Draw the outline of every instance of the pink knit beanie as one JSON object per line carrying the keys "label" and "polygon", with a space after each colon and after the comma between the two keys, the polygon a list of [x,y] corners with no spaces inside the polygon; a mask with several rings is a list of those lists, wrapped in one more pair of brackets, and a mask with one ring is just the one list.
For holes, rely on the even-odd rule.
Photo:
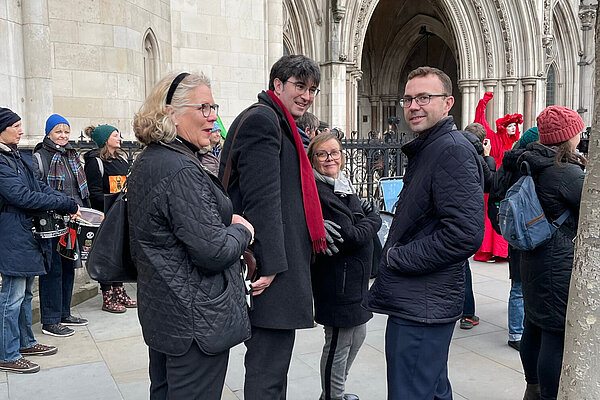
{"label": "pink knit beanie", "polygon": [[558,144],[564,142],[581,133],[584,127],[584,123],[580,115],[574,110],[561,106],[549,106],[540,113],[537,118],[537,124],[539,131],[539,139],[542,144]]}

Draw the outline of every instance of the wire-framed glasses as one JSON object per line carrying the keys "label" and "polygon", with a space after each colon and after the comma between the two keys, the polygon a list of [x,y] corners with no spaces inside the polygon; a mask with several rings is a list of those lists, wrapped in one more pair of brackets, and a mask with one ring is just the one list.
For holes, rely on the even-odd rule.
{"label": "wire-framed glasses", "polygon": [[218,116],[219,105],[217,104],[201,103],[203,104],[184,104],[181,106],[190,107],[196,107],[201,110],[204,117],[207,118],[210,116],[212,109]]}
{"label": "wire-framed glasses", "polygon": [[409,108],[413,100],[414,101],[415,101],[417,105],[422,106],[426,105],[430,103],[432,97],[449,97],[445,94],[432,94],[428,95],[421,95],[414,97],[404,97],[399,100],[400,104],[403,108]]}
{"label": "wire-framed glasses", "polygon": [[299,95],[305,94],[308,89],[309,94],[311,97],[315,97],[320,91],[321,90],[314,86],[308,87],[305,83],[301,82],[295,82],[288,80],[284,82],[288,82],[294,85],[296,89],[296,93]]}

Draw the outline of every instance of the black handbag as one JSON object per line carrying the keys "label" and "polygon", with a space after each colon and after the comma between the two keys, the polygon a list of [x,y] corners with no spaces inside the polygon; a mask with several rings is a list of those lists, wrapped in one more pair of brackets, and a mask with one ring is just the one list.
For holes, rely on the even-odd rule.
{"label": "black handbag", "polygon": [[89,274],[92,279],[102,282],[135,282],[137,279],[137,272],[132,259],[130,251],[129,228],[127,209],[127,198],[125,189],[114,195],[116,197],[110,208],[106,211],[104,219],[99,228],[89,253],[86,265]]}

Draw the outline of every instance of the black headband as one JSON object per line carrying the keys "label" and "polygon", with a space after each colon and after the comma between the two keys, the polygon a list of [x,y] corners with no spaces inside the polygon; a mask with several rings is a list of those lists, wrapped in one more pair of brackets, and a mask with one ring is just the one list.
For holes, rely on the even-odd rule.
{"label": "black headband", "polygon": [[185,72],[184,72],[182,73],[181,73],[174,79],[169,88],[166,99],[166,104],[169,105],[171,104],[172,98],[176,89],[181,81],[190,74]]}

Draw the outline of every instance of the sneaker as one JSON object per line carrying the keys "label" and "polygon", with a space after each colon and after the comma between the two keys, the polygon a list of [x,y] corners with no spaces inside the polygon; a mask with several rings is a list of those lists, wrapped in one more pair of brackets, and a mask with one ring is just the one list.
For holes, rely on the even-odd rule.
{"label": "sneaker", "polygon": [[51,325],[42,325],[42,333],[53,336],[61,337],[65,337],[72,336],[75,332],[74,330],[65,326],[61,324],[53,324]]}
{"label": "sneaker", "polygon": [[35,373],[40,370],[40,366],[28,360],[23,357],[18,359],[10,362],[0,362],[0,371],[12,372],[19,373]]}
{"label": "sneaker", "polygon": [[83,318],[79,318],[71,315],[70,316],[62,318],[61,320],[61,324],[65,326],[84,326],[88,324],[88,320]]}
{"label": "sneaker", "polygon": [[510,347],[518,351],[520,351],[520,346],[521,342],[520,340],[514,341],[509,340],[507,343],[508,343],[509,347]]}
{"label": "sneaker", "polygon": [[460,323],[460,328],[463,329],[471,329],[475,326],[479,324],[479,317],[475,316],[471,316],[473,317],[469,317],[461,318]]}
{"label": "sneaker", "polygon": [[52,355],[57,353],[58,349],[56,346],[51,346],[40,344],[39,343],[35,345],[24,349],[19,350],[20,354],[24,356],[30,356],[35,355],[39,356]]}

